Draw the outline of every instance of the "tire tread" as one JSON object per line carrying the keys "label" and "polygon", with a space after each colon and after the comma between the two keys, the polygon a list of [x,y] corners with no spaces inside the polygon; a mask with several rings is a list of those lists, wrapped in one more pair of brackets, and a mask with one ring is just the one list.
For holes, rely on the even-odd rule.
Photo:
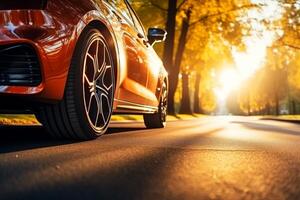
{"label": "tire tread", "polygon": [[[76,95],[74,92],[76,86],[75,82],[78,71],[78,62],[81,58],[81,53],[80,48],[76,48],[73,56],[71,60],[71,64],[66,85],[64,97],[61,101],[55,104],[46,104],[39,106],[36,112],[37,117],[39,121],[43,124],[48,133],[52,136],[56,138],[61,138],[81,140],[85,140],[94,139],[100,136],[84,130],[80,122],[78,111],[76,108]],[[89,37],[91,32],[96,30],[94,29],[88,29],[83,33],[83,37],[78,41],[77,47],[82,47]]]}

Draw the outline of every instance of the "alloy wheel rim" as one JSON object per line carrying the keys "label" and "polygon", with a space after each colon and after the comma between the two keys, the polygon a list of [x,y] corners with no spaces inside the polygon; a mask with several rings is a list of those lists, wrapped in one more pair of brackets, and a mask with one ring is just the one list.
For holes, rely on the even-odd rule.
{"label": "alloy wheel rim", "polygon": [[166,122],[167,114],[167,110],[168,98],[167,100],[168,96],[167,87],[165,83],[164,83],[162,87],[162,93],[160,106],[161,114],[161,118],[162,122]]}
{"label": "alloy wheel rim", "polygon": [[89,45],[86,52],[84,60],[83,75],[82,79],[83,85],[83,94],[84,104],[86,115],[91,126],[95,131],[99,132],[106,128],[110,120],[112,112],[113,106],[114,84],[114,79],[112,61],[111,56],[105,41],[101,36],[102,35],[97,34],[92,40]]}

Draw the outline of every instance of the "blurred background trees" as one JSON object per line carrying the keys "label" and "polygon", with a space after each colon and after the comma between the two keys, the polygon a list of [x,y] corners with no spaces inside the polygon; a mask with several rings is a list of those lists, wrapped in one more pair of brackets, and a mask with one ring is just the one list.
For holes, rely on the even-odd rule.
{"label": "blurred background trees", "polygon": [[168,29],[168,37],[166,43],[154,46],[162,58],[169,75],[170,82],[169,109],[169,114],[184,113],[204,113],[253,115],[258,114],[296,114],[300,112],[300,24],[300,0],[294,0],[191,0],[131,0],[132,4],[137,11],[146,27],[160,27]]}

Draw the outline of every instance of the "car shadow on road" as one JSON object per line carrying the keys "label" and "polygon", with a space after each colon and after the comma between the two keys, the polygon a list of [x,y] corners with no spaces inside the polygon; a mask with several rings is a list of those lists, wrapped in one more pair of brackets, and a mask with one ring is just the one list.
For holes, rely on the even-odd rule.
{"label": "car shadow on road", "polygon": [[[84,169],[77,169],[74,175],[71,172],[71,177],[65,177],[64,172],[57,172],[62,173],[60,181],[53,184],[49,184],[48,179],[44,181],[45,177],[41,177],[37,182],[37,185],[22,188],[20,193],[13,192],[13,190],[6,191],[7,199],[13,199],[20,196],[25,199],[123,199],[182,199],[175,196],[178,195],[177,188],[171,189],[166,181],[169,179],[173,185],[179,184],[165,175],[170,175],[178,163],[184,158],[183,166],[188,167],[190,162],[193,162],[194,155],[207,150],[202,150],[190,148],[183,148],[197,143],[204,138],[223,130],[223,128],[216,128],[197,134],[188,134],[183,137],[179,137],[169,142],[163,146],[159,146],[151,148],[139,146],[138,143],[133,142],[131,148],[126,147],[121,149],[117,148],[111,152],[103,151],[99,148],[94,148],[91,153],[90,151],[76,157],[66,155],[63,161],[65,165],[70,166],[68,163],[79,163],[85,161],[81,158],[89,158],[91,163],[85,162]],[[22,168],[18,173],[27,177],[27,169]],[[109,156],[117,150],[117,154],[124,152],[118,156]],[[193,199],[187,195],[193,196],[193,194],[185,193],[187,199]],[[53,166],[57,161],[54,155],[52,162]],[[180,174],[184,170],[177,170],[173,172]],[[101,162],[109,164],[101,167]],[[30,168],[30,171],[36,171],[36,168]],[[54,178],[48,174],[50,181]],[[202,199],[209,199],[205,195]],[[93,166],[93,161],[97,164]],[[46,169],[52,168],[47,166]],[[96,156],[96,159],[91,159]],[[182,192],[179,196],[182,196]]]}
{"label": "car shadow on road", "polygon": [[147,130],[146,128],[141,128],[131,127],[127,127],[125,128],[109,128],[105,134],[107,135],[112,134],[116,134],[128,132],[132,132],[136,131]]}
{"label": "car shadow on road", "polygon": [[[51,138],[47,133],[45,129],[41,126],[0,126],[0,153],[6,153],[33,149],[47,147],[64,145],[78,143],[85,141],[70,140],[56,139]],[[127,132],[131,132],[145,129],[143,128],[125,127],[127,128],[109,128],[106,134],[117,134]]]}
{"label": "car shadow on road", "polygon": [[6,153],[19,151],[38,148],[68,144],[75,141],[60,140],[56,140],[50,137],[46,132],[42,126],[0,126],[0,153]]}

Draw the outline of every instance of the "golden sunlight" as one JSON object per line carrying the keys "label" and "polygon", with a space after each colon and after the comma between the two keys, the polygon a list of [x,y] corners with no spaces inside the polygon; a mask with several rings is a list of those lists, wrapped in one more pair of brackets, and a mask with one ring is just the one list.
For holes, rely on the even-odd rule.
{"label": "golden sunlight", "polygon": [[230,69],[226,69],[221,72],[218,78],[219,85],[215,92],[219,100],[225,101],[232,91],[242,86],[243,82],[253,75],[260,67],[262,67],[265,61],[267,47],[272,43],[274,37],[272,33],[265,31],[263,38],[251,37],[247,38],[245,42],[247,46],[247,50],[244,52],[240,52],[234,49],[232,50],[234,59],[234,66],[230,67]]}
{"label": "golden sunlight", "polygon": [[225,101],[232,90],[237,89],[237,87],[241,84],[241,80],[237,71],[233,69],[226,69],[222,71],[219,76],[219,84],[218,88],[215,89],[215,93],[217,97],[220,101]]}
{"label": "golden sunlight", "polygon": [[[267,49],[274,41],[279,34],[280,36],[280,30],[277,32],[272,32],[268,30],[263,24],[258,21],[252,21],[250,22],[252,29],[251,34],[243,39],[246,46],[246,50],[242,52],[233,47],[232,49],[232,53],[234,61],[234,65],[222,71],[219,75],[218,80],[219,84],[214,90],[216,95],[220,102],[224,102],[233,90],[237,89],[242,86],[243,82],[250,78],[260,68],[264,65],[266,57]],[[251,0],[255,3],[260,3],[266,5],[259,10],[249,10],[245,18],[245,23],[248,23],[249,18],[254,17],[263,19],[267,18],[270,20],[274,20],[280,18],[281,14],[280,8],[277,3],[272,1],[256,0]]]}

